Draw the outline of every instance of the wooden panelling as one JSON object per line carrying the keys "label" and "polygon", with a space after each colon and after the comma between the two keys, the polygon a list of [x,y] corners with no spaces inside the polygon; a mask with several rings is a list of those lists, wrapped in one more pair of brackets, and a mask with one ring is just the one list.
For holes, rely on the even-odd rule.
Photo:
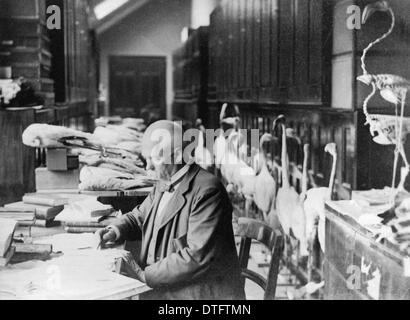
{"label": "wooden panelling", "polygon": [[23,131],[26,126],[34,122],[34,111],[30,110],[31,111],[12,112],[0,111],[0,126],[2,134],[0,136],[0,144],[4,154],[0,158],[0,205],[4,205],[5,203],[12,202],[22,196],[26,192],[33,191],[34,185],[34,150],[24,146],[21,142],[21,136]]}
{"label": "wooden panelling", "polygon": [[289,104],[310,104],[320,105],[329,102],[329,90],[323,87],[330,86],[330,68],[326,67],[331,60],[331,52],[326,50],[331,44],[331,18],[326,18],[328,3],[322,0],[231,0],[223,2],[214,12],[211,21],[211,32],[216,34],[211,36],[219,39],[223,54],[219,52],[210,52],[212,60],[220,60],[212,64],[215,68],[210,70],[212,77],[218,78],[217,94],[219,101],[243,102],[280,103]]}
{"label": "wooden panelling", "polygon": [[[239,55],[238,69],[239,77],[239,84],[238,82],[239,92],[241,92],[245,88],[246,78],[245,80],[246,68],[245,58],[246,56],[246,4],[247,0],[238,0],[238,15],[240,28],[239,33],[239,45],[238,43]],[[238,99],[241,95],[238,92]]]}
{"label": "wooden panelling", "polygon": [[245,42],[245,86],[244,100],[251,100],[251,95],[250,91],[252,87],[253,83],[253,45],[254,41],[253,34],[254,27],[253,20],[253,0],[246,0],[245,3],[246,12],[245,14],[246,18],[245,35],[246,35]]}
{"label": "wooden panelling", "polygon": [[265,88],[269,86],[270,82],[271,64],[271,34],[272,30],[270,29],[274,26],[271,26],[271,8],[273,1],[267,0],[263,0],[261,3],[261,59],[261,68],[260,72],[261,82],[261,87]]}
{"label": "wooden panelling", "polygon": [[258,100],[257,91],[261,86],[261,41],[262,19],[262,0],[253,0],[253,60],[253,76],[252,89],[253,87],[252,96],[252,100]]}
{"label": "wooden panelling", "polygon": [[[189,38],[183,46],[175,51],[173,55],[173,63],[174,85],[175,96],[173,106],[173,115],[175,119],[182,119],[194,124],[197,118],[203,119],[205,125],[207,123],[208,117],[206,104],[207,98],[216,99],[216,89],[221,83],[219,78],[227,71],[232,79],[233,70],[224,66],[224,72],[219,70],[223,65],[220,58],[223,54],[223,48],[217,35],[216,24],[212,24],[215,30],[210,37],[208,27],[202,27],[196,30],[191,31]],[[211,17],[212,21],[218,20],[220,11],[213,13]],[[216,54],[209,56],[209,50]],[[209,74],[209,70],[215,70]]]}

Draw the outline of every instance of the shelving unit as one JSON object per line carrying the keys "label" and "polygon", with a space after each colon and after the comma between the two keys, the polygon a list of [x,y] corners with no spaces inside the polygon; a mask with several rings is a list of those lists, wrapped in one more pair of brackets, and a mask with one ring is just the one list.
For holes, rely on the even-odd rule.
{"label": "shelving unit", "polygon": [[[40,110],[20,110],[14,111],[0,110],[1,146],[5,152],[0,159],[0,205],[20,199],[24,193],[35,191],[34,167],[42,164],[44,151],[27,148],[22,144],[21,137],[24,129],[33,123],[43,123],[61,125],[85,131],[93,130],[92,116],[97,104],[97,66],[94,48],[95,44],[93,31],[89,28],[89,0],[1,0],[0,5],[0,65],[11,65],[13,78],[23,77],[28,80],[36,95],[44,99],[44,108]],[[62,29],[48,30],[46,7],[56,5],[61,9]]]}

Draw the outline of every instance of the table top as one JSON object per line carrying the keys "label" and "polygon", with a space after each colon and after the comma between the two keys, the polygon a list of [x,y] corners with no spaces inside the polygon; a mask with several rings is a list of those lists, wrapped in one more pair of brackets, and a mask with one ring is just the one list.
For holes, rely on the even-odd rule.
{"label": "table top", "polygon": [[58,233],[58,228],[52,232],[53,236],[34,240],[34,243],[53,243],[53,252],[62,252],[58,254],[53,253],[48,261],[33,260],[0,268],[0,300],[29,300],[33,299],[40,300],[74,300],[125,299],[137,296],[150,290],[148,286],[141,282],[114,272],[118,271],[118,264],[123,256],[129,254],[120,247],[106,250],[95,250],[90,245],[93,235],[88,233],[83,235]]}

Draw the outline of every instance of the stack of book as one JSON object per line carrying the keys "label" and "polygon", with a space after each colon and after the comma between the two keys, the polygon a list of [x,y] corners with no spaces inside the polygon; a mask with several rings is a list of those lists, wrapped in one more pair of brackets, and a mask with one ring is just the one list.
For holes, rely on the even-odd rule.
{"label": "stack of book", "polygon": [[33,226],[35,221],[35,214],[33,210],[29,210],[23,211],[19,210],[7,209],[3,207],[0,207],[0,219],[9,219],[14,220],[17,224],[14,234],[14,238],[23,239],[31,236],[31,226]]}
{"label": "stack of book", "polygon": [[34,216],[33,220],[29,219],[27,220],[19,219],[19,226],[31,226],[44,227],[46,228],[58,225],[59,223],[55,221],[56,216],[64,209],[64,205],[68,204],[68,199],[58,195],[42,194],[36,193],[38,194],[28,194],[23,197],[23,201],[4,205],[3,213],[12,216],[18,220],[18,216],[30,218],[30,213]]}
{"label": "stack of book", "polygon": [[111,205],[105,205],[99,202],[95,199],[90,198],[86,200],[77,201],[65,206],[65,208],[58,218],[64,225],[67,233],[94,233],[99,229],[103,228],[109,225],[116,216],[117,214]]}

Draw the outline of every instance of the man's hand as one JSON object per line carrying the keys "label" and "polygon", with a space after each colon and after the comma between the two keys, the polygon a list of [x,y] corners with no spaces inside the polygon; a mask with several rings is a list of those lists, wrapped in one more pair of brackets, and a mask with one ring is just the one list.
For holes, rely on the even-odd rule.
{"label": "man's hand", "polygon": [[95,234],[97,243],[97,250],[98,248],[102,248],[109,242],[115,242],[117,238],[117,236],[114,230],[109,228],[99,229]]}
{"label": "man's hand", "polygon": [[124,270],[128,276],[138,280],[144,283],[146,283],[145,274],[144,272],[134,259],[129,257],[123,257],[123,266]]}

